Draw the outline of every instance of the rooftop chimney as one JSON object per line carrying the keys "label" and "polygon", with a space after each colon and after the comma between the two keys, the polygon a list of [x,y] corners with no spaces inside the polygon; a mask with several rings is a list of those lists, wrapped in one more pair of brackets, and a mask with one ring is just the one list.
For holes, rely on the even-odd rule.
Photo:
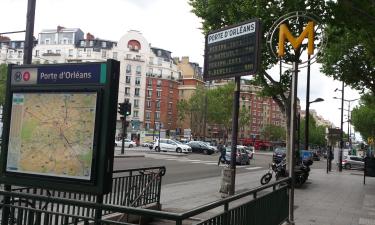
{"label": "rooftop chimney", "polygon": [[65,29],[65,27],[61,26],[58,25],[57,28],[57,32],[59,32],[63,29]]}
{"label": "rooftop chimney", "polygon": [[95,39],[94,35],[90,34],[92,33],[87,33],[86,36],[86,40],[90,40],[88,41],[93,40]]}

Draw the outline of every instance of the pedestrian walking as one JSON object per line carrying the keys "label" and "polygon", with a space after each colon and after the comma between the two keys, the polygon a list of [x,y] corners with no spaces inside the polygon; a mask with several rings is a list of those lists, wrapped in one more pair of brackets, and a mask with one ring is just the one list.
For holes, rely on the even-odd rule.
{"label": "pedestrian walking", "polygon": [[217,147],[220,153],[220,156],[218,162],[218,167],[220,164],[222,159],[223,161],[224,159],[224,163],[226,161],[225,157],[226,153],[226,149],[224,145],[222,139],[219,143],[218,147]]}

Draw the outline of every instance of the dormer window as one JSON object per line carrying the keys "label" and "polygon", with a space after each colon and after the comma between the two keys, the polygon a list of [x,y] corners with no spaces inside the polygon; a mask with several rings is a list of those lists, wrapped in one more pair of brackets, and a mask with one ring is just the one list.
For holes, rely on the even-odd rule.
{"label": "dormer window", "polygon": [[107,47],[107,43],[106,42],[102,42],[102,47],[105,48]]}
{"label": "dormer window", "polygon": [[137,51],[137,52],[141,49],[141,45],[139,41],[135,40],[130,40],[127,45],[129,49],[129,50],[133,51]]}

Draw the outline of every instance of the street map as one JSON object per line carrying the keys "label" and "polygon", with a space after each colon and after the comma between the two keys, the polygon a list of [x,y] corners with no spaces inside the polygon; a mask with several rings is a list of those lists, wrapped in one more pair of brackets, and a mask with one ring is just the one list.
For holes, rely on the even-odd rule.
{"label": "street map", "polygon": [[13,93],[11,115],[7,163],[7,171],[40,175],[81,179],[89,180],[91,176],[96,108],[97,92],[39,92],[37,93]]}

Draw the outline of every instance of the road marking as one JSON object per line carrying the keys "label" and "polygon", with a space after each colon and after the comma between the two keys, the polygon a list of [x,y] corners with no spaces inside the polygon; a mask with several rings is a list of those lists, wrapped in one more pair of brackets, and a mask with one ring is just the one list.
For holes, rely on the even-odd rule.
{"label": "road marking", "polygon": [[263,168],[261,167],[249,167],[245,169],[249,170],[253,170]]}
{"label": "road marking", "polygon": [[209,165],[217,165],[217,162],[212,162],[208,163],[204,163],[202,164]]}
{"label": "road marking", "polygon": [[198,161],[194,162],[190,162],[194,164],[201,163],[213,163],[217,164],[217,162],[213,161]]}

